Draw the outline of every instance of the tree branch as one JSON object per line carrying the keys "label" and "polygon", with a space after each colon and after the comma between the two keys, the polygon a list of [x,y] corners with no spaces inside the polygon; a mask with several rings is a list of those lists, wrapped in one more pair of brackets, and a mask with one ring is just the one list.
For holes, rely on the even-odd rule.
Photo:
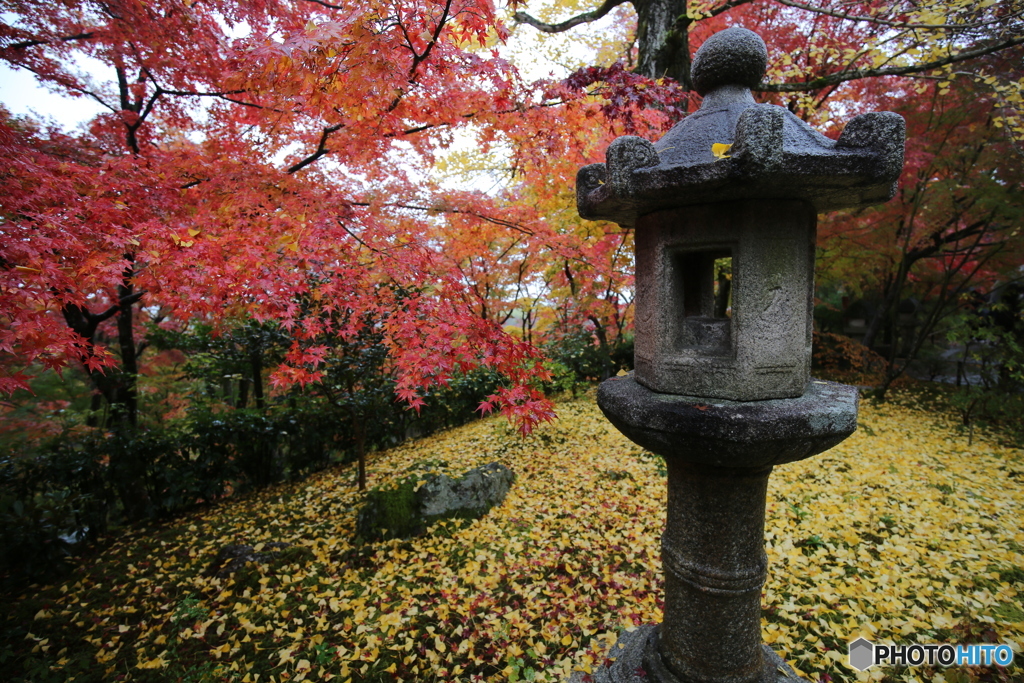
{"label": "tree branch", "polygon": [[372,252],[384,255],[384,253],[380,250],[371,246],[350,230],[347,226],[341,219],[337,219],[337,224],[347,233],[361,245]]}
{"label": "tree branch", "polygon": [[887,20],[882,18],[851,14],[822,7],[817,7],[792,0],[774,0],[783,5],[807,11],[855,22],[867,22],[890,27],[920,30],[967,30],[981,28],[1004,22],[1015,17],[1021,16],[1022,12],[984,22],[978,22],[971,24],[919,24]]}
{"label": "tree branch", "polygon": [[753,0],[731,0],[710,11],[709,16],[713,17],[752,1]]}
{"label": "tree branch", "polygon": [[441,33],[447,22],[451,8],[452,0],[447,0],[440,18],[429,42],[421,54],[415,55],[408,80],[411,82],[415,82],[417,74],[416,73],[419,65],[426,60],[439,39]]}
{"label": "tree branch", "polygon": [[342,6],[328,3],[323,0],[306,0],[307,2],[311,2],[322,6],[326,8],[337,10],[341,10],[346,9]]}
{"label": "tree branch", "polygon": [[120,298],[117,306],[120,308],[126,308],[131,306],[138,302],[147,292],[145,289]]}
{"label": "tree branch", "polygon": [[958,242],[968,237],[980,237],[987,232],[990,224],[991,214],[989,216],[948,234],[935,233],[930,236],[932,244],[908,251],[904,258],[909,263],[913,263],[924,258],[930,257],[940,252],[947,253],[942,247]]}
{"label": "tree branch", "polygon": [[313,163],[330,152],[327,146],[327,141],[330,135],[344,127],[344,124],[340,123],[324,129],[316,150],[304,159],[285,170],[287,174],[292,174]]}
{"label": "tree branch", "polygon": [[580,14],[565,21],[554,24],[549,24],[541,21],[524,12],[516,12],[513,18],[515,22],[528,24],[543,32],[550,33],[558,33],[563,32],[581,24],[595,21],[607,15],[611,10],[628,0],[606,0],[603,4],[594,10]]}
{"label": "tree branch", "polygon": [[[98,104],[114,113],[120,111],[117,107],[113,106],[106,102],[95,93],[72,83],[62,81],[60,85],[68,89],[95,100]],[[46,78],[38,70],[29,65],[13,62],[15,66],[26,69],[34,74],[41,79]]]}
{"label": "tree branch", "polygon": [[[483,220],[500,226],[507,227],[527,235],[534,235],[533,231],[519,224],[499,218],[492,217],[473,211],[465,210],[454,208],[445,208],[421,206],[398,203],[387,203],[386,206],[430,213],[445,213],[470,215]],[[350,206],[359,206],[368,207],[372,204],[368,202],[350,202]]]}
{"label": "tree branch", "polygon": [[984,56],[1024,44],[1024,35],[1018,35],[990,45],[960,52],[943,58],[916,65],[896,67],[846,70],[801,83],[769,84],[762,84],[753,89],[762,92],[805,92],[818,90],[845,82],[864,78],[890,76],[904,76],[922,73],[956,63]]}
{"label": "tree branch", "polygon": [[[18,50],[39,45],[52,43],[52,39],[34,39],[12,44],[5,47],[4,50]],[[68,36],[59,37],[56,39],[65,42],[76,40],[88,40],[94,37],[94,32],[89,32]]]}
{"label": "tree branch", "polygon": [[99,314],[92,314],[86,307],[75,304],[68,304],[63,307],[62,312],[65,319],[71,329],[87,340],[91,341],[98,326],[115,315],[121,310],[137,303],[147,292],[140,291],[121,298],[117,303],[110,306]]}

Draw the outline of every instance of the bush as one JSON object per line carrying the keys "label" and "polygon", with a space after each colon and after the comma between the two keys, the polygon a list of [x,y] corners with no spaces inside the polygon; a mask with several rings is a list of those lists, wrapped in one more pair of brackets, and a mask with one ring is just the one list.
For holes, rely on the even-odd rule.
{"label": "bush", "polygon": [[[356,458],[352,416],[315,397],[295,395],[265,409],[214,409],[206,402],[193,407],[184,418],[157,429],[111,431],[70,429],[48,442],[0,461],[0,570],[8,587],[57,576],[78,542],[93,541],[127,516],[124,510],[133,510],[133,519],[170,517],[238,491],[259,488],[285,480],[298,480],[337,461],[345,462]],[[497,389],[501,377],[489,370],[482,369],[454,377],[447,387],[432,389],[426,396],[428,403],[418,414],[393,401],[383,403],[364,419],[367,450],[391,447],[411,435],[421,435],[461,425],[477,417],[478,404]]]}
{"label": "bush", "polygon": [[579,386],[599,381],[608,378],[621,369],[633,369],[633,336],[624,335],[608,346],[600,346],[596,336],[588,327],[579,327],[552,337],[543,347],[549,358],[547,366],[553,377],[549,390],[554,392],[571,391],[575,397]]}
{"label": "bush", "polygon": [[188,456],[186,468],[190,477],[211,482],[208,490],[191,492],[206,500],[220,495],[219,489],[228,484],[233,488],[261,488],[281,481],[302,479],[310,473],[324,469],[333,462],[332,456],[351,440],[351,426],[316,399],[305,399],[301,405],[288,403],[278,405],[265,412],[255,409],[227,410],[216,412],[204,409],[191,412],[186,423],[187,433],[177,451]]}
{"label": "bush", "polygon": [[380,426],[391,426],[391,433],[378,435],[373,443],[381,447],[389,447],[395,443],[392,437],[397,436],[401,439],[408,435],[422,436],[441,430],[457,427],[479,417],[478,407],[485,398],[495,392],[501,383],[501,376],[488,368],[480,368],[470,372],[455,375],[445,387],[435,387],[424,394],[426,405],[417,413],[409,411],[400,403],[393,403],[390,421],[382,420]]}
{"label": "bush", "polygon": [[887,361],[878,354],[851,338],[839,334],[823,332],[814,332],[813,339],[812,368],[824,378],[860,384],[875,384],[880,382],[885,371]]}
{"label": "bush", "polygon": [[419,514],[419,506],[416,494],[417,476],[410,476],[388,488],[374,488],[367,492],[365,503],[357,518],[357,536],[363,540],[371,542],[389,538],[407,538],[421,533],[425,526]]}
{"label": "bush", "polygon": [[0,461],[0,571],[3,575],[2,585],[7,590],[19,584],[46,580],[60,574],[74,545],[80,541],[93,540],[106,531],[109,511],[114,501],[114,495],[109,485],[106,465],[64,442],[44,453],[31,457],[9,456]]}

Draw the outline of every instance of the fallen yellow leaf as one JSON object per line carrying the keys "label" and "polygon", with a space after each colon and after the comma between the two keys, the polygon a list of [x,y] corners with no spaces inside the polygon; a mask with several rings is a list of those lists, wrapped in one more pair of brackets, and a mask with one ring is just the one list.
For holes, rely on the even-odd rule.
{"label": "fallen yellow leaf", "polygon": [[728,153],[732,146],[732,144],[718,143],[714,143],[712,146],[712,154],[717,159],[726,159],[731,157]]}

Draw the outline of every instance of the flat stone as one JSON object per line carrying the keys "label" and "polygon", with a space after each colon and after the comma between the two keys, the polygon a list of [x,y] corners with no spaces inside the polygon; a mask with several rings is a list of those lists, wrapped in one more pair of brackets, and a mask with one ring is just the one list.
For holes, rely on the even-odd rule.
{"label": "flat stone", "polygon": [[657,393],[638,383],[631,374],[606,380],[599,386],[597,401],[605,416],[629,439],[648,450],[668,458],[676,458],[690,463],[733,468],[761,468],[808,458],[835,446],[856,430],[859,393],[855,387],[819,380],[811,380],[804,394],[798,398],[751,401],[736,401]]}

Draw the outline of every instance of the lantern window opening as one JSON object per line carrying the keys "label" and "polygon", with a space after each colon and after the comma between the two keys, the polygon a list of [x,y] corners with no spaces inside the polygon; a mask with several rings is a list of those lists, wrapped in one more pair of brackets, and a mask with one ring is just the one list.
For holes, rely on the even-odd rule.
{"label": "lantern window opening", "polygon": [[682,311],[683,315],[675,322],[674,345],[677,351],[687,350],[714,356],[733,356],[732,331],[731,327],[733,280],[733,245],[721,245],[697,250],[687,249],[670,250],[666,254],[668,262],[671,310]]}

